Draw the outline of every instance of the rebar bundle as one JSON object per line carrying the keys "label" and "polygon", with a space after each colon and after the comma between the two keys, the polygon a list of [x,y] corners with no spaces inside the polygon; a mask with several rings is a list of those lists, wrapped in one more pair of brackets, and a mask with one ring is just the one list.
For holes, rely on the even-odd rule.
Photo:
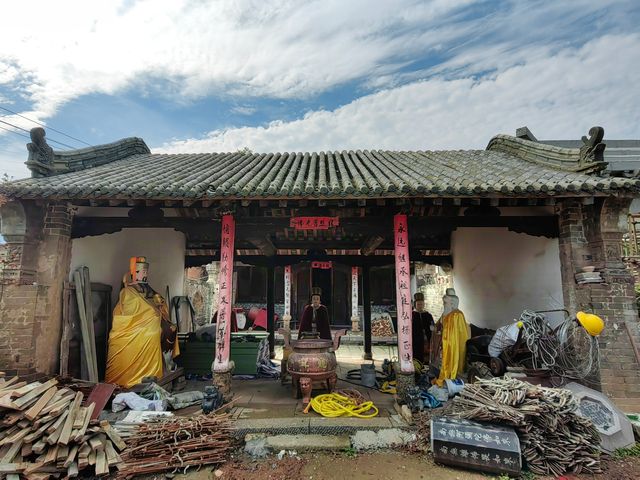
{"label": "rebar bundle", "polygon": [[139,428],[128,440],[128,448],[122,456],[123,464],[118,473],[118,478],[128,478],[139,475],[170,471],[186,471],[189,467],[224,463],[233,447],[230,421],[228,415],[200,415],[188,418],[173,417],[143,424]]}
{"label": "rebar bundle", "polygon": [[560,476],[567,472],[575,472],[600,473],[600,436],[591,421],[577,415],[578,402],[570,391],[563,389],[546,388],[532,385],[515,379],[496,378],[466,385],[458,397],[454,399],[449,414],[456,417],[512,426],[515,427],[521,442],[522,454],[530,471],[536,474]]}

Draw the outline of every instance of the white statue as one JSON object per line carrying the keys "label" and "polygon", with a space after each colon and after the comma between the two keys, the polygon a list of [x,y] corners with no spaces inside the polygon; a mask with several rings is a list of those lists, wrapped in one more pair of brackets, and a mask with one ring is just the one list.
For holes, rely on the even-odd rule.
{"label": "white statue", "polygon": [[447,288],[444,296],[443,297],[443,311],[441,319],[445,317],[454,310],[458,309],[459,305],[459,297],[457,296],[454,288]]}

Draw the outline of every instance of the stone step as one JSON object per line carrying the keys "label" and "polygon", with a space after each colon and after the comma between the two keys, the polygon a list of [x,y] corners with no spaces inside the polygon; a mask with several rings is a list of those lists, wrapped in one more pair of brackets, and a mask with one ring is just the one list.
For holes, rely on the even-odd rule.
{"label": "stone step", "polygon": [[311,434],[326,435],[350,435],[362,430],[376,431],[396,428],[405,429],[410,426],[398,415],[393,415],[389,417],[374,417],[369,419],[355,418],[326,418],[315,416],[299,416],[280,418],[258,419],[247,418],[247,419],[240,418],[233,420],[233,426],[236,436],[241,438],[250,433],[261,433],[271,435],[280,435],[284,434],[291,435]]}
{"label": "stone step", "polygon": [[266,449],[276,453],[282,450],[309,451],[343,451],[351,447],[351,441],[349,435],[320,435],[314,434],[282,435],[266,436],[262,434],[248,434],[245,438],[245,443],[249,443],[259,439],[264,439]]}
{"label": "stone step", "polygon": [[271,435],[250,433],[245,436],[245,452],[253,456],[263,456],[270,453],[275,454],[282,452],[325,451],[331,451],[338,452],[347,450],[352,448],[361,451],[366,450],[389,449],[401,447],[415,441],[415,433],[396,428],[390,428],[377,431],[365,430],[360,430],[351,435],[323,435],[319,434]]}

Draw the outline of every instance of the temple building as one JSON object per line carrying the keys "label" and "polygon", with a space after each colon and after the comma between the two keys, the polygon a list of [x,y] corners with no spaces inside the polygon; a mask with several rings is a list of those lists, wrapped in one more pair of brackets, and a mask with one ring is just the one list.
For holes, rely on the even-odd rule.
{"label": "temple building", "polygon": [[[427,306],[437,319],[444,290],[454,286],[468,322],[480,328],[496,329],[518,318],[523,310],[583,310],[599,314],[607,324],[600,338],[599,387],[625,409],[640,410],[640,335],[633,277],[623,261],[622,247],[630,205],[640,194],[640,179],[607,168],[603,128],[593,127],[579,144],[555,145],[537,141],[530,132],[492,137],[485,150],[415,151],[362,150],[334,152],[153,154],[141,138],[127,138],[114,143],[70,151],[54,151],[47,145],[43,129],[33,129],[27,164],[33,177],[0,184],[0,233],[6,240],[0,271],[0,369],[23,374],[58,372],[65,286],[78,266],[88,266],[92,280],[111,287],[110,308],[115,304],[129,257],[143,254],[151,263],[150,278],[158,292],[190,297],[198,324],[208,323],[215,312],[227,319],[232,310],[266,309],[266,327],[273,352],[278,328],[289,324],[294,331],[313,290],[320,287],[332,329],[345,328],[361,336],[365,358],[371,355],[372,319],[387,314],[392,320],[401,362],[407,349],[406,306],[416,292],[423,292]],[[227,374],[226,329],[216,341],[215,371]],[[594,269],[598,276],[583,277]]]}

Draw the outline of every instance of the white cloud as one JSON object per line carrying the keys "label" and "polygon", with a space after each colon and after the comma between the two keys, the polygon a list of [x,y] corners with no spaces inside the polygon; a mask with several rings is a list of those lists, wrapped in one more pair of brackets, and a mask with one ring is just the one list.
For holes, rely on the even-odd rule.
{"label": "white cloud", "polygon": [[138,83],[160,79],[178,83],[178,94],[192,99],[211,94],[242,94],[281,97],[304,97],[341,83],[371,74],[396,57],[408,58],[416,52],[431,48],[438,42],[438,27],[429,33],[430,26],[446,22],[447,15],[474,1],[453,2],[438,0],[425,3],[413,0],[379,3],[373,8],[368,0],[318,0],[310,2],[282,2],[274,0],[229,0],[210,2],[179,0],[120,2],[89,2],[78,0],[66,2],[24,1],[3,5],[3,24],[0,33],[0,83],[11,82],[26,99],[32,102],[40,118],[49,117],[63,102],[93,92],[113,94]]}
{"label": "white cloud", "polygon": [[[581,25],[587,15],[623,16],[635,3],[621,0],[576,0],[568,2],[503,1],[499,5],[487,0],[450,0],[375,2],[367,0],[316,0],[312,1],[242,0],[197,1],[193,0],[153,0],[98,2],[79,0],[60,2],[24,0],[19,2],[3,2],[0,35],[0,85],[9,84],[31,104],[35,116],[40,120],[52,116],[62,103],[89,93],[117,94],[127,88],[151,83],[171,85],[170,91],[176,97],[192,100],[211,95],[242,95],[286,98],[310,96],[349,81],[358,80],[371,87],[392,86],[408,78],[399,69],[411,62],[434,53],[457,57],[459,63],[479,45],[505,45],[503,53],[522,45],[547,43],[575,34],[578,39],[590,34],[595,27]],[[504,55],[504,59],[516,60],[518,55]],[[469,12],[471,7],[477,7],[478,13]]]}
{"label": "white cloud", "polygon": [[640,138],[640,112],[637,101],[637,87],[640,83],[640,35],[607,36],[589,43],[578,49],[566,48],[549,57],[532,55],[530,61],[478,79],[456,79],[434,78],[368,95],[333,111],[317,111],[309,113],[303,118],[289,122],[276,121],[265,126],[236,128],[210,132],[205,138],[173,141],[154,150],[160,152],[196,152],[231,151],[244,147],[257,151],[289,151],[379,148],[386,149],[433,149],[484,148],[492,136],[498,133],[513,134],[518,126],[528,125],[539,139],[578,139],[594,124],[605,127],[605,138]]}

